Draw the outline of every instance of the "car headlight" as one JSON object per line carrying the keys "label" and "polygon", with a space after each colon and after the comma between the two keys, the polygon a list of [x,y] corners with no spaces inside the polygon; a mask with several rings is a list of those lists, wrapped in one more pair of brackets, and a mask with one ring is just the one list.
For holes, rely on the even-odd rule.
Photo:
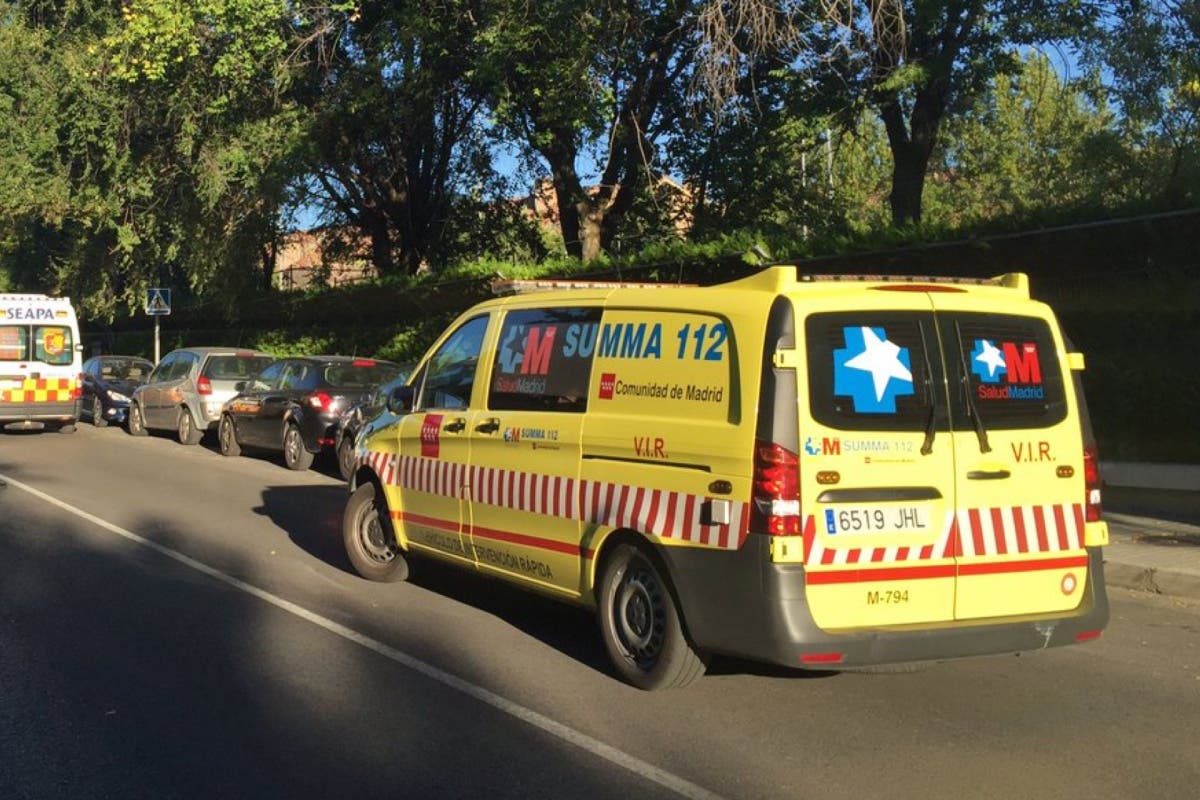
{"label": "car headlight", "polygon": [[129,402],[130,398],[126,395],[110,390],[109,389],[106,393],[109,399],[116,402]]}

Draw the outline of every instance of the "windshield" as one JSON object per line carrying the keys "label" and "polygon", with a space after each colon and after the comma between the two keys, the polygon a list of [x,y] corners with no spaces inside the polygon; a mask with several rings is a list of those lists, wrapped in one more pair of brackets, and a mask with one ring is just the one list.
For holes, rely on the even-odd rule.
{"label": "windshield", "polygon": [[112,359],[101,362],[100,375],[107,380],[119,380],[140,381],[145,379],[153,369],[153,365],[148,361],[141,359]]}

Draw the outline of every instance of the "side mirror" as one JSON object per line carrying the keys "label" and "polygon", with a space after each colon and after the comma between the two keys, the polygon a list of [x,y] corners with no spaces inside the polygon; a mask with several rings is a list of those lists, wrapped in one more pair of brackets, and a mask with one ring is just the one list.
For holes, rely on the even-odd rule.
{"label": "side mirror", "polygon": [[245,381],[237,381],[234,385],[234,390],[237,392],[241,392],[245,389],[247,382]]}
{"label": "side mirror", "polygon": [[388,395],[386,403],[388,411],[394,414],[403,414],[411,412],[414,404],[414,391],[412,387],[408,386],[398,386]]}

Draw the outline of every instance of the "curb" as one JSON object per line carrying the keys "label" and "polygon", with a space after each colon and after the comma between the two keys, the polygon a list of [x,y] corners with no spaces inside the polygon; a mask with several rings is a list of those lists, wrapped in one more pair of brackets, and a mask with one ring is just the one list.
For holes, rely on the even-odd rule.
{"label": "curb", "polygon": [[[1110,544],[1104,548],[1104,567],[1106,583],[1111,586],[1200,601],[1200,548],[1190,544],[1170,545],[1171,538],[1179,536],[1200,537],[1200,526],[1124,514],[1106,513],[1105,518],[1110,522]],[[1135,529],[1136,533],[1123,532],[1113,526]],[[1163,543],[1154,543],[1154,538],[1161,538]]]}

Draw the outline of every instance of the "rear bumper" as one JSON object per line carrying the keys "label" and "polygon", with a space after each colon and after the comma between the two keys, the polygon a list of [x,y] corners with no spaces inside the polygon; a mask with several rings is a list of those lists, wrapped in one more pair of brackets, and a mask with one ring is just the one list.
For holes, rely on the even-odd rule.
{"label": "rear bumper", "polygon": [[[1076,643],[1078,635],[1099,632],[1110,618],[1100,548],[1088,548],[1089,576],[1080,606],[1068,612],[884,629],[824,630],[816,626],[807,604],[804,566],[771,562],[767,536],[750,535],[741,549],[733,552],[693,548],[660,548],[676,584],[688,631],[695,644],[703,650],[793,667],[840,668],[1023,652]],[[803,656],[841,655],[825,664],[805,661]]]}
{"label": "rear bumper", "polygon": [[45,423],[70,423],[77,420],[79,413],[78,401],[66,402],[20,403],[0,403],[0,426],[29,427],[37,427]]}

